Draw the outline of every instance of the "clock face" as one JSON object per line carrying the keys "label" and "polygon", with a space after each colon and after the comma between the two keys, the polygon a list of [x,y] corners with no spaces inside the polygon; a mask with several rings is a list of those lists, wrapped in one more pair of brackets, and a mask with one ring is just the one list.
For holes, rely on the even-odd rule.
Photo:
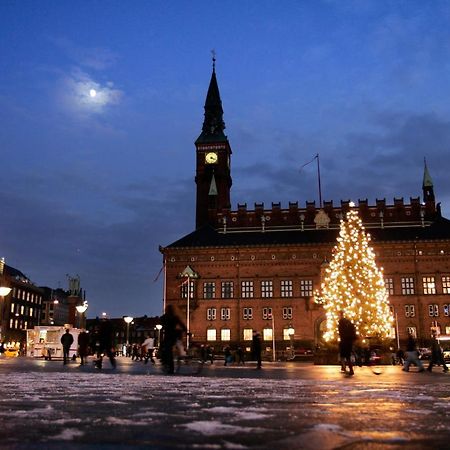
{"label": "clock face", "polygon": [[205,162],[208,164],[213,164],[217,162],[218,158],[218,157],[217,153],[213,152],[210,152],[205,155]]}

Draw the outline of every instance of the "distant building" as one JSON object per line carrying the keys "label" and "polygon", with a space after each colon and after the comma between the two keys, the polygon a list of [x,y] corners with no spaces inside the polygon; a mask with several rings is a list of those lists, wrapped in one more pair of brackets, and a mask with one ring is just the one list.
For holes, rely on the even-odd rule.
{"label": "distant building", "polygon": [[[337,205],[325,200],[321,206],[311,201],[302,206],[296,201],[283,208],[280,203],[272,203],[270,209],[257,202],[252,209],[241,203],[233,210],[230,203],[232,150],[224,131],[223,111],[214,67],[206,99],[202,131],[196,142],[196,230],[160,250],[163,255],[164,271],[164,302],[175,306],[188,325],[194,340],[215,346],[219,350],[225,346],[250,346],[253,330],[261,331],[267,352],[271,353],[274,339],[277,351],[282,352],[293,344],[298,348],[313,348],[321,343],[325,320],[323,308],[313,302],[313,291],[320,287],[324,267],[330,259],[338,234],[340,220],[350,208],[349,201],[342,201]],[[402,343],[410,332],[425,344],[429,340],[431,328],[436,327],[443,333],[450,334],[450,221],[441,216],[440,204],[436,204],[432,179],[425,164],[421,198],[412,196],[407,204],[402,198],[395,198],[391,204],[382,199],[370,206],[365,198],[358,201],[357,208],[367,230],[371,235],[378,264],[383,267],[393,313],[398,322],[398,337]]]}
{"label": "distant building", "polygon": [[5,343],[16,342],[26,343],[26,329],[31,328],[39,324],[44,293],[42,289],[34,284],[29,278],[20,271],[6,264],[2,260],[0,263],[0,277],[2,285],[9,287],[11,290],[9,294],[1,298],[1,341]]}
{"label": "distant building", "polygon": [[70,292],[60,288],[56,289],[52,289],[48,287],[43,287],[44,294],[43,301],[43,308],[41,321],[41,325],[58,325],[62,326],[71,322],[69,316],[69,299]]}

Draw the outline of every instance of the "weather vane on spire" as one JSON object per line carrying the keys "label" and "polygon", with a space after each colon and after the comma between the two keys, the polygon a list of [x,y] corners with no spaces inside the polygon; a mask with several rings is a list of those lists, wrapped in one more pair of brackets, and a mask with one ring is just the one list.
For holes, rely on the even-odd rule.
{"label": "weather vane on spire", "polygon": [[215,49],[213,49],[211,50],[213,65],[213,71],[215,71],[215,65],[216,57],[216,53]]}

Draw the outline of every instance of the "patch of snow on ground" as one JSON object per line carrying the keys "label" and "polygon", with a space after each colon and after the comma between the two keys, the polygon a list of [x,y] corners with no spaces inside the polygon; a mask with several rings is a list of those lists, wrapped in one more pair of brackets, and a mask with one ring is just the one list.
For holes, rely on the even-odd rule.
{"label": "patch of snow on ground", "polygon": [[53,436],[47,438],[50,440],[60,440],[67,441],[72,440],[77,437],[83,436],[85,434],[81,431],[76,429],[64,429],[60,434]]}
{"label": "patch of snow on ground", "polygon": [[210,421],[197,421],[181,425],[188,429],[202,434],[207,436],[224,435],[254,432],[256,428],[247,427],[243,427],[232,425],[225,424],[219,421],[214,420]]}

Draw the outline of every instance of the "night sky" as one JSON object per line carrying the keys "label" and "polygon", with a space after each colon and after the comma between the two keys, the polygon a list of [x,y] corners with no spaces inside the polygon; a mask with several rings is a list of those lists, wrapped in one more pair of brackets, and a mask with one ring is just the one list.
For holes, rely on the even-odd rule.
{"label": "night sky", "polygon": [[444,216],[450,217],[450,3],[446,1],[189,1],[0,1],[0,137],[1,165],[0,256],[39,285],[68,288],[67,275],[79,275],[89,303],[88,316],[159,315],[162,308],[162,276],[155,282],[163,262],[157,246],[165,246],[195,229],[195,140],[201,132],[204,103],[212,69],[211,49],[217,53],[216,72],[223,104],[226,132],[232,148],[232,208],[245,201],[251,210],[255,202],[270,203],[296,201],[304,208],[306,201],[318,201],[316,165],[299,168],[319,153],[323,199],[332,201],[368,199],[370,204],[383,197],[391,204],[394,197],[420,197],[425,157]]}

